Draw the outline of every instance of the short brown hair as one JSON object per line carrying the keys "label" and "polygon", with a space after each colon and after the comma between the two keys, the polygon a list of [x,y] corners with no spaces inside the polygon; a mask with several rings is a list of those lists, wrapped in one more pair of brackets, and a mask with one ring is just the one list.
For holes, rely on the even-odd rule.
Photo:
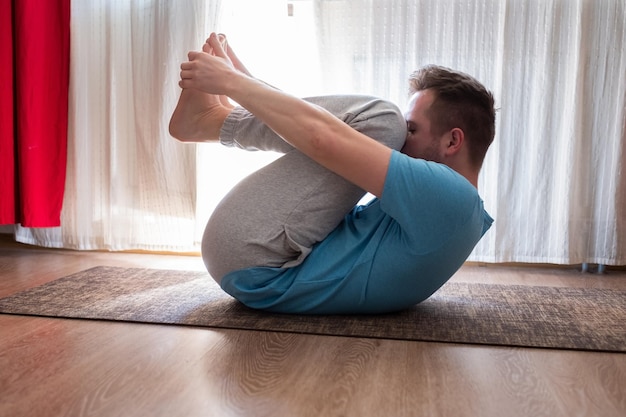
{"label": "short brown hair", "polygon": [[416,92],[431,89],[435,94],[435,100],[428,111],[434,134],[442,134],[454,128],[461,128],[468,140],[471,162],[477,166],[481,167],[487,151],[495,136],[495,119],[494,96],[482,84],[470,75],[444,67],[433,65],[428,65],[413,72],[409,79],[409,91],[411,96]]}

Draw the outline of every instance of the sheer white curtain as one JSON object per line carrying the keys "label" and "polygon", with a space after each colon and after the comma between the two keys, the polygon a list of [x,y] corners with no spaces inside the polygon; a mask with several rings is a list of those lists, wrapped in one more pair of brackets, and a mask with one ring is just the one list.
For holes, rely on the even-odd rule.
{"label": "sheer white curtain", "polygon": [[[181,144],[169,136],[167,126],[178,97],[179,66],[189,50],[198,50],[211,31],[218,30],[231,34],[238,51],[256,74],[295,93],[305,94],[305,89],[298,87],[289,71],[311,63],[306,72],[315,67],[316,57],[311,36],[293,36],[299,29],[313,35],[311,15],[300,6],[298,16],[289,16],[285,0],[230,0],[225,2],[201,0],[172,1],[166,0],[87,0],[72,2],[70,121],[68,171],[61,227],[38,229],[16,227],[16,239],[22,242],[52,247],[116,250],[138,249],[159,251],[196,252],[206,222],[213,208],[230,187],[243,176],[271,160],[275,155],[254,155],[213,145]],[[307,87],[315,85],[310,78]]]}
{"label": "sheer white curtain", "polygon": [[[578,263],[626,264],[626,144],[626,46],[626,11],[622,0],[520,1],[482,0],[316,0],[140,1],[91,0],[72,3],[71,127],[68,178],[61,229],[17,229],[17,240],[41,245],[85,249],[133,249],[195,251],[204,225],[213,206],[236,180],[274,156],[252,155],[211,145],[183,145],[170,138],[165,127],[178,96],[178,67],[187,50],[198,48],[210,30],[224,30],[254,74],[296,95],[308,95],[340,92],[377,94],[399,103],[406,102],[406,78],[413,69],[431,62],[463,70],[476,76],[495,92],[499,108],[496,140],[489,153],[480,180],[481,193],[496,222],[472,255],[472,260],[489,262]],[[294,13],[288,17],[288,3]]]}
{"label": "sheer white curtain", "polygon": [[190,250],[195,230],[195,149],[167,139],[167,116],[175,104],[178,92],[177,81],[180,61],[185,57],[185,52],[202,44],[201,32],[206,32],[211,17],[216,18],[219,2],[189,2],[92,0],[72,2],[71,19],[71,59],[69,148],[66,189],[60,229],[17,229],[17,240],[49,246],[82,249],[127,249]]}
{"label": "sheer white curtain", "polygon": [[399,103],[406,102],[406,76],[417,67],[431,63],[452,67],[474,75],[494,91],[499,108],[496,140],[489,153],[479,183],[487,208],[497,220],[469,259],[488,262],[575,263],[626,264],[626,54],[626,6],[622,0],[520,1],[483,0],[470,1],[402,0],[362,0],[342,1],[320,0],[317,7],[324,82],[329,91],[359,91],[387,97]]}

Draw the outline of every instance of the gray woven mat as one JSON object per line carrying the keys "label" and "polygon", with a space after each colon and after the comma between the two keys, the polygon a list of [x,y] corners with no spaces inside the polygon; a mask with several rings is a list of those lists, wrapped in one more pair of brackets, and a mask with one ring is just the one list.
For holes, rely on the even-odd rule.
{"label": "gray woven mat", "polygon": [[391,314],[367,316],[316,316],[272,314],[248,309],[223,292],[206,273],[200,272],[111,267],[95,267],[7,297],[0,300],[0,313],[52,317],[106,320],[314,334],[460,343],[622,352],[626,351],[626,291],[530,286],[448,283],[427,301],[405,311]]}

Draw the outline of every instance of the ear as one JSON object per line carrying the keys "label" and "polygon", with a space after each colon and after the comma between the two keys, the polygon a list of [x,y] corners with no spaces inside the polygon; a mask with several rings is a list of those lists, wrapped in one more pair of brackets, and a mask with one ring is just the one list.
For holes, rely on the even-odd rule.
{"label": "ear", "polygon": [[465,139],[465,136],[463,130],[459,128],[454,128],[448,132],[446,147],[445,151],[446,155],[451,156],[458,153],[463,147]]}

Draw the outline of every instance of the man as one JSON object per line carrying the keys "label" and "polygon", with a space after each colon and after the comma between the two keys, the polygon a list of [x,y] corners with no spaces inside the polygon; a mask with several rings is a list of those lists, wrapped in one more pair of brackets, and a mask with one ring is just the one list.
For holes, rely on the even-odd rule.
{"label": "man", "polygon": [[[397,106],[376,98],[360,96],[331,96],[303,100],[289,95],[251,77],[222,36],[211,34],[201,52],[189,52],[189,61],[181,64],[181,96],[170,123],[170,134],[182,141],[215,141],[249,150],[275,150],[285,155],[243,180],[219,204],[208,223],[202,243],[202,255],[210,273],[225,291],[252,308],[289,313],[337,314],[390,312],[407,308],[428,298],[456,272],[493,221],[485,211],[477,189],[478,176],[486,151],[494,136],[495,114],[492,95],[472,77],[439,67],[428,67],[411,75],[411,97],[405,122]],[[366,206],[354,207],[367,190],[376,197]],[[224,97],[229,97],[241,106],[233,107]]]}

